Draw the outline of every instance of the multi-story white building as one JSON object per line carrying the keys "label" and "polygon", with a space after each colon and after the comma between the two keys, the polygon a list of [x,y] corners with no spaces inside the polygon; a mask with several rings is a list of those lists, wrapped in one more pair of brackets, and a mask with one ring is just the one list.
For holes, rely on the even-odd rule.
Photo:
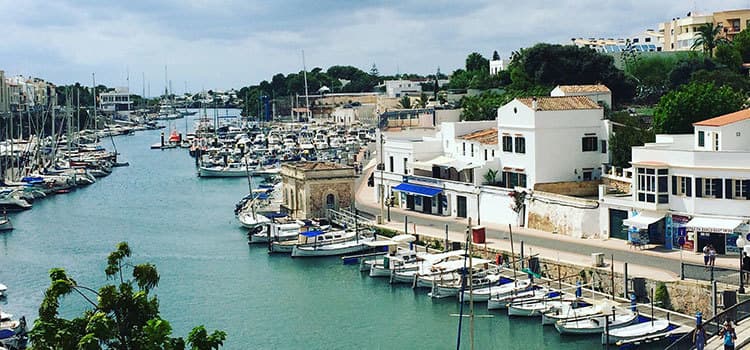
{"label": "multi-story white building", "polygon": [[499,108],[497,121],[500,143],[500,157],[502,165],[502,183],[507,187],[512,188],[516,186],[531,188],[536,188],[538,184],[597,180],[601,175],[601,165],[609,163],[609,154],[607,144],[610,127],[608,121],[604,120],[603,108],[590,98],[582,96],[564,96],[556,97],[518,98]]}
{"label": "multi-story white building", "polygon": [[105,112],[113,113],[119,111],[127,111],[131,110],[132,104],[130,97],[129,89],[125,87],[119,87],[114,89],[114,91],[108,92],[99,93],[101,110]]}
{"label": "multi-story white building", "polygon": [[736,34],[748,28],[748,21],[750,21],[750,9],[739,9],[702,14],[690,12],[683,18],[677,17],[665,22],[659,24],[658,30],[662,37],[662,45],[664,51],[686,51],[691,50],[696,38],[699,36],[699,28],[704,25],[711,24],[716,27],[720,27],[721,36],[731,41]]}
{"label": "multi-story white building", "polygon": [[387,80],[382,84],[384,84],[387,96],[392,98],[396,98],[408,95],[420,95],[422,92],[422,87],[420,82],[418,82],[407,80]]}
{"label": "multi-story white building", "polygon": [[603,210],[600,217],[610,231],[610,236],[631,239],[636,232],[650,243],[663,244],[669,248],[677,248],[680,237],[684,237],[686,250],[700,250],[707,244],[712,244],[720,254],[738,254],[736,243],[737,235],[747,233],[750,215],[750,124],[750,109],[737,112],[702,121],[694,124],[695,134],[679,135],[657,135],[656,142],[632,148],[632,193],[626,197],[600,195]]}
{"label": "multi-story white building", "polygon": [[629,50],[640,52],[657,52],[663,50],[662,44],[664,40],[661,32],[649,29],[641,33],[622,38],[584,38],[580,37],[571,39],[572,44],[576,46],[590,48],[601,53],[617,53]]}

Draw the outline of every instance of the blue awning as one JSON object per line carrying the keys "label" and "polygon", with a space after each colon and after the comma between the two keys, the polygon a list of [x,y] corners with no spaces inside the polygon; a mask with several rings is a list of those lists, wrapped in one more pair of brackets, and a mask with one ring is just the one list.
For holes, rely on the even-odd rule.
{"label": "blue awning", "polygon": [[427,186],[423,186],[406,183],[402,183],[393,188],[393,190],[405,192],[413,194],[425,196],[432,197],[442,192],[442,189]]}
{"label": "blue awning", "polygon": [[322,234],[325,232],[318,230],[314,230],[310,231],[302,232],[300,234],[306,237],[314,237]]}

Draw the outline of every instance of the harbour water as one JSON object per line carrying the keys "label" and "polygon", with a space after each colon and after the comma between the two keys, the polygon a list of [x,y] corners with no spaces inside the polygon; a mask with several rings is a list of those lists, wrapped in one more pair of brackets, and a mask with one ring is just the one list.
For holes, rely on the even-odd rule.
{"label": "harbour water", "polygon": [[[247,183],[243,178],[225,179],[201,179],[196,176],[193,160],[184,149],[150,150],[149,145],[158,141],[160,131],[144,131],[136,135],[115,138],[121,161],[129,161],[129,167],[115,169],[112,175],[88,187],[35,202],[32,210],[13,215],[15,231],[0,234],[0,282],[9,286],[9,295],[0,307],[18,316],[25,315],[33,322],[44,291],[49,284],[48,269],[62,266],[81,284],[97,288],[106,281],[103,269],[107,255],[119,241],[128,241],[134,253],[133,262],[154,262],[162,276],[157,290],[163,317],[171,322],[175,335],[185,336],[193,326],[203,324],[209,329],[223,329],[229,334],[224,349],[455,349],[458,320],[459,305],[454,299],[430,300],[425,290],[415,290],[403,285],[390,285],[386,279],[373,279],[359,273],[356,267],[342,265],[339,259],[293,259],[287,256],[269,256],[264,247],[248,247],[244,230],[240,228],[233,214],[234,203],[247,192]],[[475,319],[475,349],[600,349],[599,337],[562,337],[551,327],[541,327],[539,319],[508,318],[504,313],[488,313],[483,304],[477,304],[476,315],[494,315]],[[63,301],[63,314],[69,316],[79,313],[86,305],[78,296],[70,296]],[[469,349],[469,319],[464,317],[462,348]]]}

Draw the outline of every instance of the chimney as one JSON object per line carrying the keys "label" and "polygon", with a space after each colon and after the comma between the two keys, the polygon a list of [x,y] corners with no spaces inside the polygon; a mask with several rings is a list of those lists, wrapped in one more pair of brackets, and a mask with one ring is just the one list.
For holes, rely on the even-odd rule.
{"label": "chimney", "polygon": [[538,104],[537,99],[536,97],[532,97],[532,109],[535,111],[539,110],[538,109]]}

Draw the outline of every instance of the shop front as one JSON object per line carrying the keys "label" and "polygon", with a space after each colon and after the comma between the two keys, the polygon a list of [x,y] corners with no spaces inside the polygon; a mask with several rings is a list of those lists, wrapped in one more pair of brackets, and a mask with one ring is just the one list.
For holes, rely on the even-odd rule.
{"label": "shop front", "polygon": [[446,196],[442,193],[442,189],[433,187],[408,183],[401,183],[393,188],[394,203],[405,209],[428,214],[442,215],[447,212],[447,201]]}
{"label": "shop front", "polygon": [[663,215],[642,212],[638,214],[622,221],[624,231],[627,231],[628,235],[628,240],[631,244],[638,245],[654,244],[661,245],[665,244],[665,221]]}
{"label": "shop front", "polygon": [[737,239],[744,226],[742,220],[736,219],[709,218],[707,217],[693,217],[685,226],[688,233],[688,237],[692,237],[696,242],[695,251],[701,251],[706,245],[711,244],[716,250],[717,254],[735,255],[739,255],[739,249],[736,244]]}

